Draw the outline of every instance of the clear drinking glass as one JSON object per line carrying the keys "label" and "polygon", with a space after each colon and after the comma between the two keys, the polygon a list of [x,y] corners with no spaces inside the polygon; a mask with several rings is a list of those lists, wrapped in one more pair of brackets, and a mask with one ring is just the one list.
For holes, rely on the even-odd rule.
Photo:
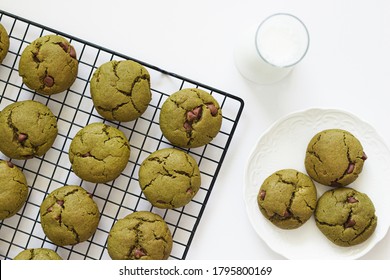
{"label": "clear drinking glass", "polygon": [[290,72],[304,57],[308,51],[310,38],[307,28],[302,21],[293,15],[285,13],[277,13],[268,17],[257,26],[253,26],[241,34],[235,48],[234,55],[236,66],[241,74],[247,79],[259,84],[270,84],[278,81],[287,76]]}

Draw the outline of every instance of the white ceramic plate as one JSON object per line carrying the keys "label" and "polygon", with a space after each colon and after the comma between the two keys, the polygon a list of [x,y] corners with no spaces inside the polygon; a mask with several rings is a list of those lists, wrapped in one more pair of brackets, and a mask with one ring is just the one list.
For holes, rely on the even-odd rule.
{"label": "white ceramic plate", "polygon": [[[390,205],[388,196],[383,195],[388,192],[389,186],[388,176],[390,172],[390,151],[382,139],[377,133],[374,128],[350,113],[343,111],[331,109],[310,109],[305,111],[294,113],[281,119],[265,132],[258,141],[249,158],[245,172],[244,196],[250,221],[258,234],[268,245],[272,250],[289,259],[355,259],[361,257],[374,247],[386,234],[390,225]],[[375,205],[378,222],[376,230],[370,238],[361,244],[350,247],[339,247],[328,240],[316,227],[314,216],[301,227],[293,230],[283,230],[276,227],[264,217],[258,209],[257,200],[257,194],[262,183],[269,175],[278,170],[286,168],[293,168],[306,174],[304,162],[306,147],[312,137],[319,131],[331,128],[338,128],[347,130],[356,136],[361,142],[368,157],[362,172],[356,181],[348,186],[368,195]],[[316,183],[318,193],[318,197],[331,188]]]}

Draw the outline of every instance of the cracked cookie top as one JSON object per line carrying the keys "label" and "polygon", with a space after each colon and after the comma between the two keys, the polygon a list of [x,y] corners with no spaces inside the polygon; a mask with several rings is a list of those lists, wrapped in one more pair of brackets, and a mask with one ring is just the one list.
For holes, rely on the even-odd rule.
{"label": "cracked cookie top", "polygon": [[0,113],[0,151],[4,153],[7,156],[14,159],[28,159],[37,156],[42,156],[51,148],[58,134],[57,123],[56,118],[48,107],[41,103],[31,100],[15,102],[5,107]]}
{"label": "cracked cookie top", "polygon": [[140,64],[130,60],[122,61],[111,61],[103,64],[95,71],[91,81],[90,87],[91,95],[94,105],[99,114],[108,120],[119,121],[133,121],[145,112],[152,98],[150,88],[150,76],[146,68]]}
{"label": "cracked cookie top", "polygon": [[308,175],[316,181],[322,184],[335,187],[346,186],[356,180],[361,172],[365,161],[367,157],[359,140],[349,132],[341,129],[328,129],[318,133],[312,138],[307,147],[305,159],[305,167]]}
{"label": "cracked cookie top", "polygon": [[40,207],[40,217],[42,229],[48,238],[55,244],[61,246],[74,245],[87,240],[89,238],[94,234],[97,228],[100,217],[99,209],[89,193],[86,190],[79,186],[63,186],[53,191],[45,198]]}
{"label": "cracked cookie top", "polygon": [[107,249],[110,256],[113,260],[167,260],[171,252],[173,243],[171,233],[165,221],[158,215],[154,213],[146,211],[139,211],[128,215],[122,219],[119,219],[113,226],[110,231],[107,242]]}
{"label": "cracked cookie top", "polygon": [[78,70],[78,63],[74,47],[63,37],[56,35],[47,35],[37,39],[25,48],[21,55],[19,65],[19,75],[23,78],[23,82],[26,86],[35,91],[42,94],[49,95],[59,93],[68,89],[74,82],[77,76]]}
{"label": "cracked cookie top", "polygon": [[319,198],[315,212],[316,225],[325,236],[336,245],[347,247],[359,244],[368,239],[374,233],[377,223],[377,218],[375,214],[375,207],[371,200],[367,195],[352,188],[340,187],[326,192]]}
{"label": "cracked cookie top", "polygon": [[22,251],[13,258],[13,260],[62,260],[62,259],[54,250],[46,248],[33,248],[31,249],[27,249]]}
{"label": "cracked cookie top", "polygon": [[213,96],[202,90],[197,88],[187,88],[174,93],[166,100],[162,106],[159,119],[161,130],[164,136],[174,145],[181,147],[190,148],[199,147],[208,144],[218,133],[222,124],[222,112],[220,106]]}
{"label": "cracked cookie top", "polygon": [[147,200],[154,206],[160,208],[165,208],[169,209],[181,207],[189,203],[199,190],[201,184],[201,180],[199,168],[195,160],[189,155],[183,151],[171,148],[165,148],[154,152],[147,157],[142,163],[139,170],[139,184]]}
{"label": "cracked cookie top", "polygon": [[268,220],[278,227],[284,229],[294,229],[303,225],[312,215],[316,206],[317,196],[317,191],[315,186],[310,177],[294,169],[283,169],[272,174],[266,178],[260,188],[257,198],[258,205],[261,212]]}
{"label": "cracked cookie top", "polygon": [[8,33],[7,32],[3,25],[0,22],[0,63],[1,63],[7,54],[9,49],[9,43],[10,45]]}
{"label": "cracked cookie top", "polygon": [[28,193],[28,188],[26,178],[22,171],[15,165],[9,161],[0,160],[0,220],[3,220],[12,216],[16,214],[22,207],[25,203],[27,199]]}
{"label": "cracked cookie top", "polygon": [[130,154],[130,146],[126,137],[123,132],[118,129],[102,123],[92,123],[78,131],[71,143],[69,150],[69,157],[73,170],[77,176],[84,180],[95,183],[103,183],[111,181],[118,177],[125,168],[129,160]]}

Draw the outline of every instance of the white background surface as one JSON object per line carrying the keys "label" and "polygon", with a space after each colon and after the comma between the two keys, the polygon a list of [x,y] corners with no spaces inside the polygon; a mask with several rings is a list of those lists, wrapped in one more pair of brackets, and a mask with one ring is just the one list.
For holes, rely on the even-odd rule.
{"label": "white background surface", "polygon": [[[292,112],[315,107],[342,109],[351,112],[372,125],[390,146],[389,108],[390,80],[390,2],[385,0],[329,0],[325,1],[299,0],[242,0],[238,1],[214,0],[183,1],[179,0],[122,1],[118,0],[102,1],[85,1],[1,0],[0,9],[42,24],[173,72],[238,96],[244,100],[245,107],[235,135],[186,259],[282,259],[280,255],[273,252],[256,234],[248,220],[243,197],[243,186],[244,168],[253,146],[264,131],[278,119]],[[287,12],[298,16],[307,26],[311,38],[309,50],[305,58],[285,80],[274,85],[259,86],[245,80],[235,68],[233,57],[234,44],[238,35],[246,26],[255,23],[276,12]],[[390,233],[368,254],[362,259],[390,259]]]}

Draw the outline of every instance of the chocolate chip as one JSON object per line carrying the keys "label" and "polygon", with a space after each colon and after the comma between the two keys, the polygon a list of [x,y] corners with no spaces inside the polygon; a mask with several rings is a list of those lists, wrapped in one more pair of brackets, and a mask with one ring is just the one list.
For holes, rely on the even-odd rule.
{"label": "chocolate chip", "polygon": [[57,200],[56,203],[60,206],[62,207],[64,203],[64,201],[62,200]]}
{"label": "chocolate chip", "polygon": [[62,49],[66,52],[67,52],[69,47],[68,44],[64,43],[65,42],[60,42],[59,44]]}
{"label": "chocolate chip", "polygon": [[192,195],[193,191],[191,187],[187,189],[186,193]]}
{"label": "chocolate chip", "polygon": [[21,143],[25,141],[28,137],[26,134],[22,133],[21,132],[18,136],[18,140],[17,138],[18,142],[20,142]]}
{"label": "chocolate chip", "polygon": [[352,197],[348,197],[347,200],[348,203],[355,203],[360,202],[358,200],[351,196]]}
{"label": "chocolate chip", "polygon": [[365,152],[363,152],[362,160],[364,161],[368,159],[367,154],[366,156]]}
{"label": "chocolate chip", "polygon": [[82,155],[80,156],[84,158],[86,157],[90,157],[92,155],[90,154],[92,153],[88,152]]}
{"label": "chocolate chip", "polygon": [[348,169],[347,170],[347,174],[350,174],[354,171],[355,165],[354,163],[349,163]]}
{"label": "chocolate chip", "polygon": [[32,53],[34,62],[39,63],[41,62],[39,58],[38,57],[38,52],[34,53]]}
{"label": "chocolate chip", "polygon": [[43,81],[46,86],[48,87],[52,87],[54,84],[54,78],[50,76],[46,76]]}
{"label": "chocolate chip", "polygon": [[183,124],[184,129],[188,132],[192,130],[192,128],[191,124],[187,121]]}
{"label": "chocolate chip", "polygon": [[189,111],[187,111],[186,116],[186,121],[184,122],[183,127],[185,128],[186,132],[191,132],[192,128],[192,124],[201,118],[202,112],[202,107],[200,106],[197,107]]}
{"label": "chocolate chip", "polygon": [[186,119],[188,120],[186,121],[192,122],[197,119],[197,117],[192,111],[188,111],[187,114]]}
{"label": "chocolate chip", "polygon": [[136,248],[134,251],[134,257],[138,259],[141,258],[141,257],[146,255],[145,251],[141,248]]}
{"label": "chocolate chip", "polygon": [[195,120],[199,120],[201,117],[202,111],[202,107],[199,106],[195,108],[190,111],[187,112],[187,118],[185,119],[191,123],[195,121]]}
{"label": "chocolate chip", "polygon": [[259,198],[262,200],[264,200],[266,195],[266,191],[262,190],[259,192]]}
{"label": "chocolate chip", "polygon": [[76,52],[73,46],[70,46],[70,50],[69,54],[72,58],[76,59]]}
{"label": "chocolate chip", "polygon": [[353,227],[356,223],[350,216],[347,221],[344,223],[344,227],[347,228]]}
{"label": "chocolate chip", "polygon": [[47,210],[47,212],[52,212],[53,208],[51,207],[50,206]]}
{"label": "chocolate chip", "polygon": [[203,107],[199,106],[195,108],[191,111],[196,115],[197,119],[200,119],[202,112],[202,108]]}
{"label": "chocolate chip", "polygon": [[55,220],[59,221],[60,224],[62,220],[61,218],[61,215],[60,215],[56,217],[55,216]]}
{"label": "chocolate chip", "polygon": [[11,161],[7,161],[7,163],[8,167],[13,168],[14,166],[14,165]]}
{"label": "chocolate chip", "polygon": [[212,103],[208,103],[207,102],[206,107],[209,109],[212,116],[216,116],[218,114],[218,110],[216,106]]}
{"label": "chocolate chip", "polygon": [[283,215],[284,218],[288,218],[292,216],[292,214],[286,209]]}
{"label": "chocolate chip", "polygon": [[72,58],[76,59],[76,52],[73,46],[71,45],[69,45],[63,42],[60,42],[59,44],[64,51],[68,53],[68,49],[69,50],[69,54]]}

